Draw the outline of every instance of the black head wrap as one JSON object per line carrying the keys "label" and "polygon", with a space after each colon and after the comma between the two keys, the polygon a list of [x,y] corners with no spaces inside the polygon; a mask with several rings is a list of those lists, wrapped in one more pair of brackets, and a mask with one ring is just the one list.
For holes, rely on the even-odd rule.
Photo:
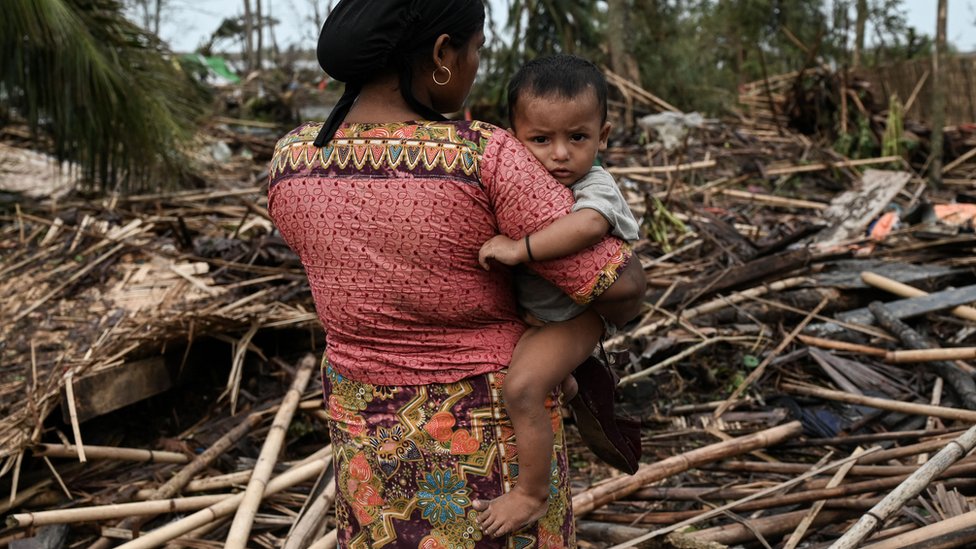
{"label": "black head wrap", "polygon": [[443,116],[414,98],[412,91],[413,55],[421,48],[432,46],[438,35],[449,34],[454,41],[467,39],[484,25],[484,8],[481,0],[340,0],[328,17],[321,30],[317,47],[317,55],[320,66],[333,78],[346,84],[345,90],[316,139],[314,144],[320,147],[329,141],[346,116],[364,84],[384,70],[396,70],[399,75],[401,95],[418,114],[433,120],[442,120]]}

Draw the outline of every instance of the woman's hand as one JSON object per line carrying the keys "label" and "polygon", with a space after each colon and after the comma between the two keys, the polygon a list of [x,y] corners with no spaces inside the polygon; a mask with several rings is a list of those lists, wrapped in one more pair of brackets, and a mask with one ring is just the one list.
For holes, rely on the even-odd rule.
{"label": "woman's hand", "polygon": [[609,321],[618,327],[621,327],[637,316],[640,312],[646,287],[646,279],[639,259],[635,254],[631,258],[625,268],[620,273],[616,281],[593,301],[592,308]]}
{"label": "woman's hand", "polygon": [[506,265],[513,266],[527,261],[527,252],[522,241],[516,241],[500,234],[493,237],[483,244],[479,252],[478,261],[485,270],[490,270],[489,258]]}

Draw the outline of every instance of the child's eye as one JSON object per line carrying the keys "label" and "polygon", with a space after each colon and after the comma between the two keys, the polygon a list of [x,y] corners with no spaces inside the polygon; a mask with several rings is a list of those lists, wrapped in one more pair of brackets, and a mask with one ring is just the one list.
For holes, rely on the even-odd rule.
{"label": "child's eye", "polygon": [[575,142],[583,141],[588,137],[584,134],[572,134],[571,136],[571,140]]}
{"label": "child's eye", "polygon": [[536,136],[530,138],[530,142],[537,144],[544,144],[548,142],[548,138],[544,136]]}

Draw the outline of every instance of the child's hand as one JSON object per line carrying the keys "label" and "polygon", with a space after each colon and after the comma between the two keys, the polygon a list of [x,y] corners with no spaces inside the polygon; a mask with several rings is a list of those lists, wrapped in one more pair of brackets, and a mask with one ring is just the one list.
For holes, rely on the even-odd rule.
{"label": "child's hand", "polygon": [[525,256],[524,247],[520,241],[515,241],[503,235],[496,235],[487,241],[480,249],[478,260],[482,267],[487,270],[490,270],[489,259],[493,259],[506,265],[513,266],[525,261]]}

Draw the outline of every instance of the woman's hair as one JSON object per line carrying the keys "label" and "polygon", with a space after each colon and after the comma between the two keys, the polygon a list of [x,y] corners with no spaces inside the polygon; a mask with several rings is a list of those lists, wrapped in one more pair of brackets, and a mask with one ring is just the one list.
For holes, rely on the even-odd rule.
{"label": "woman's hair", "polygon": [[588,60],[573,55],[557,54],[536,58],[524,64],[509,81],[507,95],[509,122],[514,129],[514,115],[517,102],[525,94],[537,97],[554,97],[573,100],[590,88],[595,92],[601,115],[601,124],[607,121],[608,107],[607,99],[608,91],[607,81],[598,67]]}
{"label": "woman's hair", "polygon": [[421,116],[434,120],[442,120],[443,116],[414,97],[412,84],[414,73],[429,58],[437,38],[444,33],[450,36],[450,45],[461,48],[484,26],[485,12],[482,0],[340,0],[328,17],[321,30],[317,47],[317,57],[322,68],[334,79],[345,82],[346,88],[315,141],[315,145],[321,147],[330,140],[344,119],[363,86],[377,76],[394,72],[398,75],[400,92],[406,103]]}

